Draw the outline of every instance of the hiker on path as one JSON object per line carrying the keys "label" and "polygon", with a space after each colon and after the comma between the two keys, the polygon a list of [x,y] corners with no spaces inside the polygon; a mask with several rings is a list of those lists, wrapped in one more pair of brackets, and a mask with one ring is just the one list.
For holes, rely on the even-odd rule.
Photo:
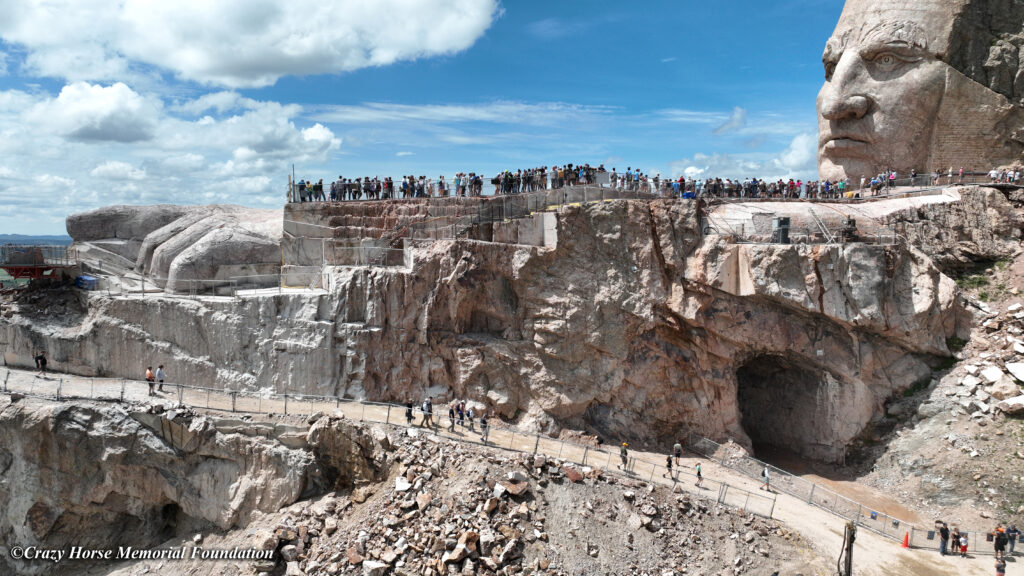
{"label": "hiker on path", "polygon": [[1006,530],[1006,534],[1008,538],[1008,554],[1012,557],[1014,554],[1015,544],[1020,537],[1021,532],[1017,528],[1015,524],[1011,524]]}
{"label": "hiker on path", "polygon": [[430,398],[427,398],[423,403],[423,418],[421,422],[421,426],[428,427],[432,427],[433,424],[432,419],[432,404]]}
{"label": "hiker on path", "polygon": [[153,397],[154,393],[155,377],[151,366],[147,368],[145,374],[145,379],[148,384],[148,395]]}
{"label": "hiker on path", "polygon": [[412,426],[413,418],[413,402],[409,401],[406,406],[405,415],[407,422],[407,426],[410,427]]}
{"label": "hiker on path", "polygon": [[621,465],[617,467],[625,471],[628,461],[628,443],[623,442],[620,448],[620,455]]}
{"label": "hiker on path", "polygon": [[1006,572],[1006,563],[1005,559],[1001,558],[997,558],[995,564],[996,576],[1005,576]]}
{"label": "hiker on path", "polygon": [[759,490],[764,490],[771,491],[770,484],[770,473],[767,463],[762,471],[763,484],[759,488]]}
{"label": "hiker on path", "polygon": [[487,414],[488,413],[484,412],[481,417],[480,423],[482,436],[481,439],[482,443],[487,444],[488,435],[489,431]]}
{"label": "hiker on path", "polygon": [[666,466],[667,470],[663,477],[674,479],[672,474],[673,458],[671,454],[666,457]]}
{"label": "hiker on path", "polygon": [[465,407],[464,402],[459,402],[457,407],[458,421],[459,425],[464,427],[465,423],[464,417],[465,415]]}
{"label": "hiker on path", "polygon": [[701,464],[698,462],[696,465],[696,472],[697,480],[696,485],[698,488],[702,488],[703,479],[702,472]]}
{"label": "hiker on path", "polygon": [[474,431],[474,411],[472,407],[468,407],[466,411],[466,415],[468,422],[468,427],[471,432]]}
{"label": "hiker on path", "polygon": [[47,360],[45,355],[45,351],[40,351],[34,358],[35,363],[36,367],[39,371],[39,375],[45,375],[46,370]]}
{"label": "hiker on path", "polygon": [[163,393],[163,386],[166,376],[163,365],[159,365],[155,375],[158,383],[158,391]]}
{"label": "hiker on path", "polygon": [[450,432],[454,432],[455,424],[455,410],[453,404],[449,404],[448,416],[449,418],[449,425],[448,429]]}
{"label": "hiker on path", "polygon": [[967,533],[961,533],[959,539],[960,549],[960,553],[961,557],[967,557],[968,542]]}
{"label": "hiker on path", "polygon": [[945,556],[947,553],[950,536],[950,531],[947,524],[943,522],[939,530],[940,541],[940,545],[939,550],[941,555]]}
{"label": "hiker on path", "polygon": [[673,449],[675,460],[675,464],[678,465],[682,454],[682,447],[680,442],[676,442],[673,447]]}

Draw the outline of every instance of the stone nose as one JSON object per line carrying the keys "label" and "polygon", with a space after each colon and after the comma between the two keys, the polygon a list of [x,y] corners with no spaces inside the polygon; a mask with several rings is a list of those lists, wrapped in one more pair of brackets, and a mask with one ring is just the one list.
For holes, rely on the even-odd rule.
{"label": "stone nose", "polygon": [[833,121],[845,119],[861,118],[866,115],[870,107],[870,101],[866,96],[860,95],[848,95],[839,93],[823,99],[820,113],[825,119]]}

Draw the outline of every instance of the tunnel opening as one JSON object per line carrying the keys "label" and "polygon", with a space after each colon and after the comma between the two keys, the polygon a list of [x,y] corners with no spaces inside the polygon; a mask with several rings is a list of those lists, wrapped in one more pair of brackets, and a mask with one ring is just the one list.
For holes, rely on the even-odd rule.
{"label": "tunnel opening", "polygon": [[737,370],[737,396],[743,429],[751,440],[756,457],[790,469],[798,468],[803,459],[831,463],[842,463],[847,430],[842,421],[843,402],[851,400],[849,391],[831,373],[802,358],[776,355],[765,355],[752,358]]}

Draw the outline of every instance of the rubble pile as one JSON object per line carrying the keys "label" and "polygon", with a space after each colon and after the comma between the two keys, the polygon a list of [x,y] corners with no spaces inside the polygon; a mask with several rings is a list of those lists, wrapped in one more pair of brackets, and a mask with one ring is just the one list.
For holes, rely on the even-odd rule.
{"label": "rubble pile", "polygon": [[256,562],[256,572],[282,574],[293,576],[308,574],[396,574],[434,576],[456,574],[577,574],[581,573],[652,574],[768,574],[792,563],[791,535],[773,522],[676,490],[610,475],[597,468],[583,467],[541,455],[513,454],[468,446],[413,430],[389,440],[392,474],[384,483],[366,484],[346,493],[332,493],[316,500],[297,503],[282,511],[269,527],[252,532],[253,546],[278,550],[280,562]]}
{"label": "rubble pile", "polygon": [[984,316],[969,348],[960,353],[962,374],[957,369],[957,385],[946,389],[943,393],[954,401],[953,413],[960,416],[967,415],[981,421],[990,420],[996,411],[1011,415],[1024,414],[1024,389],[1017,383],[1024,380],[1024,306],[1017,304],[1009,305],[1003,313],[993,312],[989,306],[981,302],[976,302],[975,306]]}

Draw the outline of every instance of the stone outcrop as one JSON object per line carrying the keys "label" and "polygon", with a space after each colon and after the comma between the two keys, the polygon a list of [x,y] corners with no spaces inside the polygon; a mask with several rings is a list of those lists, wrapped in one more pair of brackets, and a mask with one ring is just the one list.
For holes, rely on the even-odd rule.
{"label": "stone outcrop", "polygon": [[192,207],[168,205],[152,206],[113,206],[68,216],[67,229],[82,257],[85,268],[119,275],[131,270],[144,274],[156,285],[173,292],[188,292],[194,285],[203,288],[228,282],[231,278],[279,273],[281,262],[282,217],[279,211],[250,209],[237,206],[210,206]]}
{"label": "stone outcrop", "polygon": [[[327,432],[314,434],[306,424],[235,421],[199,416],[189,411],[133,411],[116,406],[54,404],[35,400],[0,397],[0,539],[24,546],[105,548],[121,546],[148,546],[160,543],[178,531],[207,528],[224,529],[247,525],[254,513],[270,513],[310,495],[377,479],[381,445],[364,431],[342,421],[323,417],[312,427]],[[30,565],[7,564],[7,569],[19,574],[52,567],[37,563]],[[5,555],[0,561],[0,567],[13,561]]]}
{"label": "stone outcrop", "polygon": [[[471,240],[441,240],[410,245],[408,262],[400,266],[343,266],[327,268],[328,290],[219,299],[86,297],[63,323],[47,323],[36,309],[54,298],[11,303],[0,329],[8,363],[30,365],[33,350],[46,349],[55,368],[84,374],[138,377],[146,365],[165,364],[172,381],[229,388],[399,401],[420,400],[425,394],[468,399],[508,420],[554,433],[567,424],[605,436],[671,443],[691,429],[718,439],[733,438],[745,445],[782,442],[809,456],[841,459],[843,447],[881,409],[886,398],[928,376],[935,358],[949,354],[945,339],[965,333],[966,319],[954,284],[935,267],[927,255],[908,245],[809,245],[731,244],[726,237],[700,235],[695,201],[618,201],[567,207],[556,214],[553,246],[532,246]],[[935,255],[946,253],[975,257],[991,238],[1018,225],[1000,211],[998,192],[964,188],[958,196],[877,214]],[[793,378],[783,410],[760,410],[766,398],[789,382]]]}

